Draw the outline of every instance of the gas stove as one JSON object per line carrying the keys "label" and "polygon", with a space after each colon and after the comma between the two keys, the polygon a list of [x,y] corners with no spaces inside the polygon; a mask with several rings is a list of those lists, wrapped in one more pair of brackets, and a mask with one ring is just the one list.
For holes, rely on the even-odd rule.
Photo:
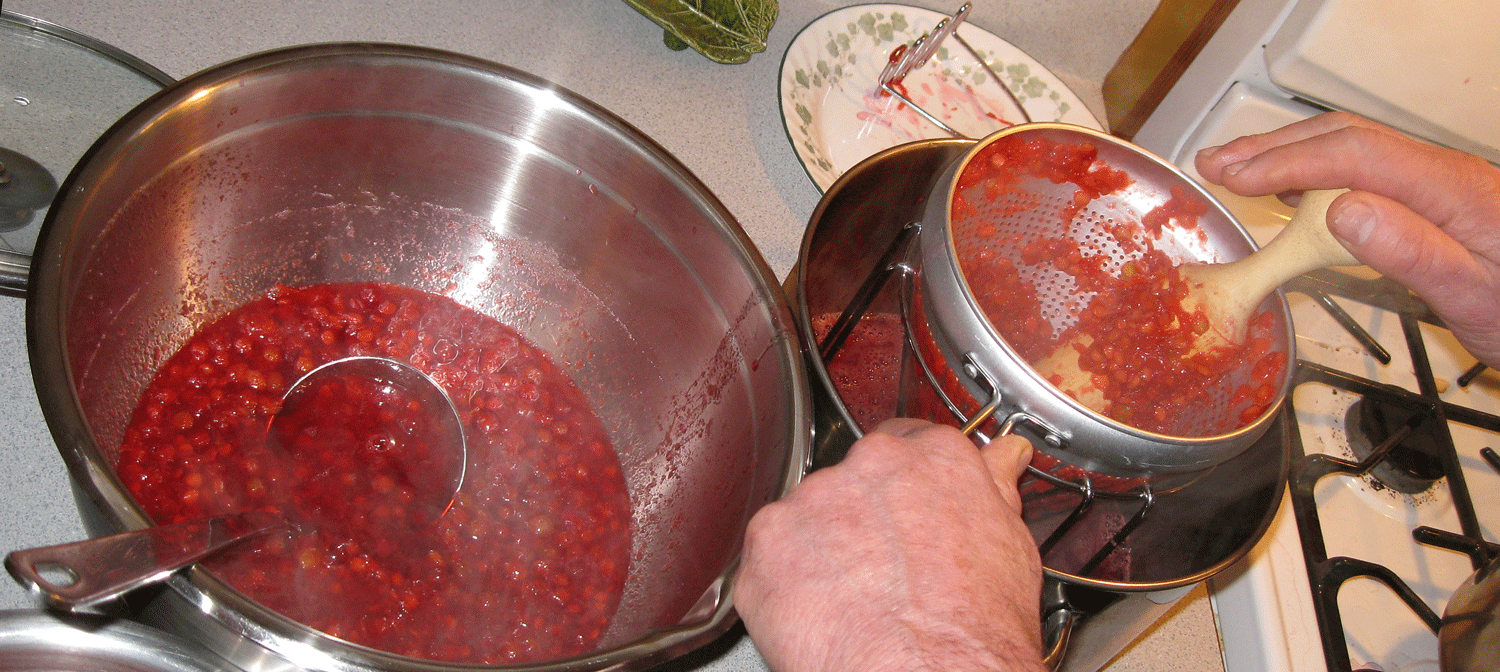
{"label": "gas stove", "polygon": [[[1297,281],[1288,290],[1298,331],[1299,364],[1294,398],[1298,455],[1293,462],[1287,503],[1248,566],[1211,580],[1229,669],[1426,671],[1438,669],[1437,621],[1454,591],[1495,552],[1495,525],[1500,522],[1500,468],[1491,446],[1500,445],[1500,378],[1479,368],[1417,300],[1386,281],[1326,272]],[[1287,634],[1282,641],[1263,635],[1271,628]]]}
{"label": "gas stove", "polygon": [[[1412,294],[1362,267],[1318,272],[1286,286],[1297,334],[1298,378],[1291,402],[1297,419],[1289,493],[1267,535],[1244,562],[1209,581],[1228,672],[1259,670],[1413,672],[1439,669],[1436,621],[1453,593],[1493,551],[1500,518],[1500,481],[1490,448],[1500,443],[1500,377],[1482,368]],[[1495,67],[1500,51],[1480,27],[1494,25],[1495,5],[1464,0],[1414,14],[1408,4],[1343,0],[1244,0],[1234,5],[1132,138],[1195,176],[1192,159],[1199,149],[1274,129],[1333,108],[1352,111],[1424,138],[1496,159],[1496,135],[1463,121],[1472,107],[1493,108]],[[1291,210],[1272,197],[1245,198],[1214,190],[1262,245],[1288,218]],[[1402,40],[1390,42],[1389,22],[1398,18]]]}

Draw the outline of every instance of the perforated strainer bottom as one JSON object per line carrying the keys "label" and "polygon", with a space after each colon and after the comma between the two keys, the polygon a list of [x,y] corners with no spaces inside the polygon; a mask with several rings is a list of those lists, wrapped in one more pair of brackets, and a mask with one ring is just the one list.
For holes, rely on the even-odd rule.
{"label": "perforated strainer bottom", "polygon": [[[1156,330],[1182,329],[1182,320],[1154,325],[1157,315],[1168,321],[1179,308],[1168,286],[1171,265],[1225,260],[1195,215],[1180,215],[1184,202],[1188,211],[1207,212],[1208,195],[1180,186],[1187,179],[1175,174],[1166,179],[1148,157],[1101,145],[1097,160],[1090,145],[1042,144],[1012,136],[993,142],[997,151],[976,153],[964,170],[955,189],[948,232],[964,285],[996,330],[1023,359],[1050,376],[1051,354],[1094,342],[1099,330],[1139,333],[1138,343],[1150,343]],[[1112,377],[1149,375],[1123,367],[1086,371],[1065,383],[1054,377],[1053,382],[1095,411],[1155,432],[1179,436],[1209,436],[1229,431],[1248,421],[1241,416],[1257,405],[1245,403],[1257,352],[1244,361],[1238,356],[1223,356],[1216,371],[1206,357],[1193,380],[1192,401],[1171,409],[1169,417],[1155,424],[1146,421],[1142,410],[1167,415],[1166,410],[1129,408],[1117,388],[1107,403],[1100,390],[1126,382]],[[1098,298],[1103,279],[1144,272],[1142,268],[1168,271],[1161,276],[1162,290],[1131,288],[1129,296],[1138,310],[1117,312],[1134,320],[1117,326],[1080,325],[1080,316]],[[1179,372],[1187,367],[1186,356],[1159,371]],[[1150,301],[1160,301],[1161,309],[1151,309]]]}

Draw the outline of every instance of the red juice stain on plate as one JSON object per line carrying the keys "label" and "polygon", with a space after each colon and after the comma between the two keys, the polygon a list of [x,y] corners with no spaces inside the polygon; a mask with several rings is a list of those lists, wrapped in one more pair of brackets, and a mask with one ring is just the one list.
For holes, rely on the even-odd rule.
{"label": "red juice stain on plate", "polygon": [[[631,558],[631,504],[617,457],[600,422],[575,384],[538,349],[508,327],[442,296],[382,284],[327,284],[300,288],[280,287],[201,329],[158,369],[131,418],[118,454],[117,473],[152,520],[163,524],[246,510],[272,511],[304,523],[296,533],[264,536],[206,561],[209,571],[266,607],[335,637],[401,655],[449,662],[491,664],[532,662],[587,653],[596,645],[618,607]],[[434,522],[418,525],[396,463],[351,467],[350,460],[379,460],[386,450],[424,447],[422,422],[373,392],[332,387],[305,417],[321,439],[287,452],[268,445],[268,425],[289,385],[321,363],[353,355],[381,356],[410,363],[436,380],[452,396],[468,435],[468,462],[464,485],[450,509]]]}

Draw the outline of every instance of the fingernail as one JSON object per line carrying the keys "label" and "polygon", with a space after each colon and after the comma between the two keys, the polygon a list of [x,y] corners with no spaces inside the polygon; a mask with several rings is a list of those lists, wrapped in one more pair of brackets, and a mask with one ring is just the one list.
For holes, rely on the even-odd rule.
{"label": "fingernail", "polygon": [[1329,220],[1330,231],[1339,237],[1355,245],[1362,246],[1369,240],[1377,223],[1377,219],[1372,208],[1360,201],[1355,201],[1338,209]]}
{"label": "fingernail", "polygon": [[1198,156],[1206,159],[1213,154],[1218,152],[1222,147],[1222,144],[1217,146],[1206,147],[1199,150]]}
{"label": "fingernail", "polygon": [[1035,449],[1029,446],[1019,451],[1016,457],[1016,471],[1019,475],[1023,473],[1026,467],[1032,460]]}
{"label": "fingernail", "polygon": [[1224,168],[1224,173],[1228,175],[1232,175],[1236,174],[1248,164],[1245,160],[1240,162],[1234,163],[1229,165]]}

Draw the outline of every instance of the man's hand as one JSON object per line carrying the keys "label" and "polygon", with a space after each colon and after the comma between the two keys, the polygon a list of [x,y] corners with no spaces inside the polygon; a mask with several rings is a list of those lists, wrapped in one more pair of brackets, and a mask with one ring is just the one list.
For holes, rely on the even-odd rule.
{"label": "man's hand", "polygon": [[763,508],[751,521],[734,601],[751,637],[771,668],[779,672],[848,672],[938,670],[1040,670],[1040,564],[1035,543],[1021,519],[1017,482],[1031,456],[1031,445],[1017,437],[1003,437],[980,451],[955,428],[899,418],[885,423],[856,443],[842,463],[813,473],[786,498]]}
{"label": "man's hand", "polygon": [[1346,113],[1327,113],[1265,134],[1241,138],[1227,144],[1202,150],[1195,159],[1201,176],[1244,196],[1277,195],[1292,197],[1308,189],[1350,188],[1353,192],[1340,196],[1328,210],[1329,230],[1361,261],[1420,295],[1473,355],[1493,368],[1500,368],[1500,169],[1477,157],[1413,140],[1389,128]]}

